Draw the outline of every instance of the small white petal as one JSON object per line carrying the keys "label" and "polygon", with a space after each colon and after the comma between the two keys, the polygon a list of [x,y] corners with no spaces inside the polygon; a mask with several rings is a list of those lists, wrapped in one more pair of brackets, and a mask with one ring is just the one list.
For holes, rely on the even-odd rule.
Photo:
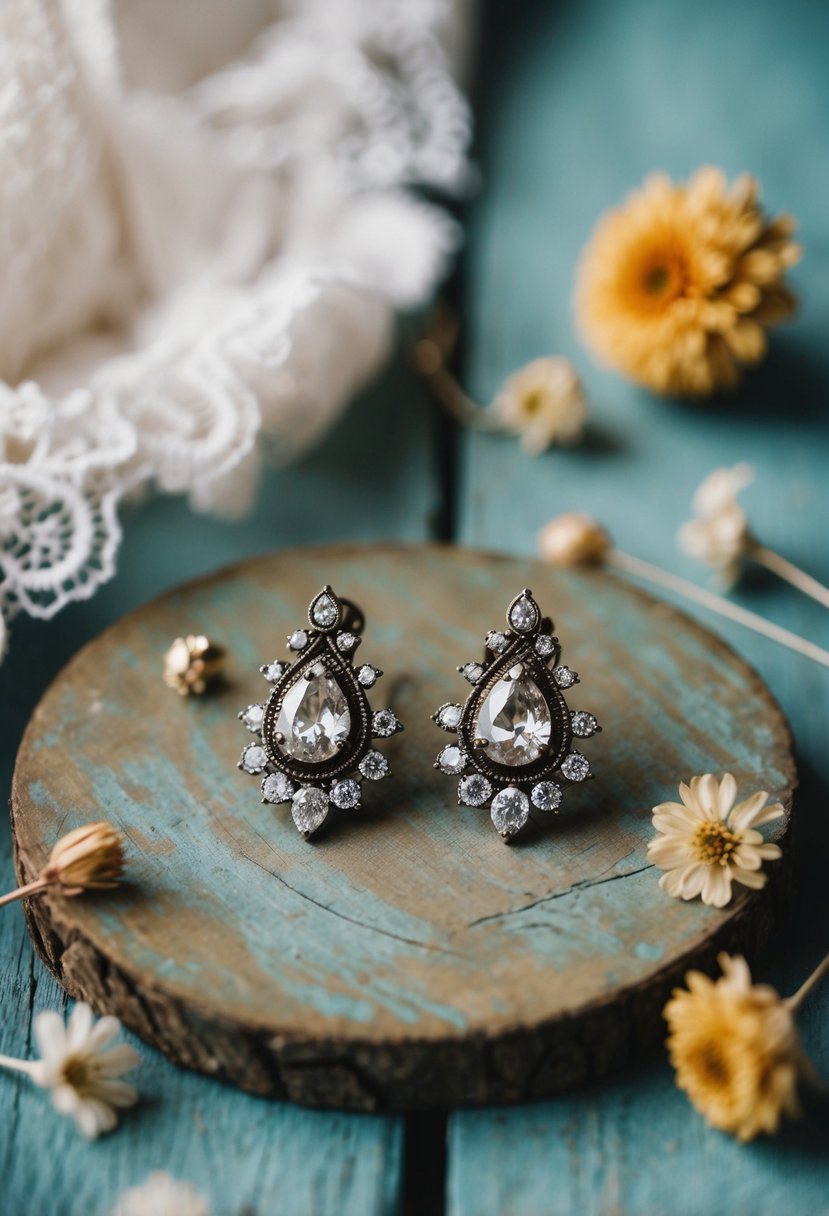
{"label": "small white petal", "polygon": [[767,881],[767,877],[762,870],[747,869],[740,866],[733,866],[732,873],[734,880],[748,887],[755,889],[760,889],[766,885]]}
{"label": "small white petal", "polygon": [[736,866],[751,870],[756,870],[761,868],[762,862],[762,858],[756,847],[744,844],[737,847],[732,855],[733,862]]}
{"label": "small white petal", "polygon": [[687,838],[691,837],[700,821],[687,816],[683,819],[678,815],[659,812],[653,814],[653,826],[663,834]]}
{"label": "small white petal", "polygon": [[696,800],[703,817],[711,819],[719,819],[719,787],[715,777],[711,774],[705,774],[697,779],[698,783],[695,790]]}
{"label": "small white petal", "polygon": [[686,900],[692,899],[701,893],[705,880],[708,867],[701,863],[695,863],[684,868],[681,872],[681,886],[682,898]]}
{"label": "small white petal", "polygon": [[117,1117],[112,1107],[94,1098],[82,1100],[73,1115],[76,1123],[86,1138],[92,1140],[104,1133],[112,1131],[117,1125]]}
{"label": "small white petal", "polygon": [[682,880],[684,869],[673,869],[663,874],[659,880],[659,886],[672,896],[676,898],[682,898]]}
{"label": "small white petal", "polygon": [[765,860],[775,860],[782,857],[782,848],[773,842],[769,842],[756,846],[755,850],[759,856]]}
{"label": "small white petal", "polygon": [[765,823],[784,817],[784,809],[780,803],[766,805],[768,796],[765,791],[759,791],[749,798],[738,804],[731,813],[730,824],[733,830],[745,830],[757,827]]}
{"label": "small white petal", "polygon": [[737,781],[731,773],[725,773],[719,787],[717,805],[720,819],[723,821],[727,820],[730,811],[734,804],[737,791]]}
{"label": "small white petal", "polygon": [[52,1102],[54,1107],[59,1113],[73,1116],[81,1104],[81,1100],[76,1090],[70,1085],[66,1083],[60,1083],[52,1088]]}
{"label": "small white petal", "polygon": [[34,1035],[40,1055],[47,1064],[62,1058],[66,1049],[66,1030],[63,1018],[55,1011],[44,1011],[35,1016],[34,1023]]}
{"label": "small white petal", "polygon": [[663,869],[673,869],[693,862],[693,856],[686,844],[677,842],[664,837],[650,841],[647,848],[647,855],[656,865]]}
{"label": "small white petal", "polygon": [[119,1080],[103,1079],[95,1085],[96,1098],[105,1103],[114,1107],[126,1108],[134,1105],[138,1099],[138,1092],[134,1086]]}
{"label": "small white petal", "polygon": [[121,1023],[115,1016],[105,1015],[98,1020],[90,1030],[87,1037],[87,1048],[91,1051],[99,1051],[114,1039],[121,1030]]}
{"label": "small white petal", "polygon": [[119,1043],[98,1055],[97,1066],[102,1076],[109,1077],[118,1076],[135,1068],[141,1062],[137,1050],[128,1043]]}
{"label": "small white petal", "polygon": [[78,1002],[73,1009],[68,1020],[66,1039],[68,1050],[75,1051],[85,1046],[93,1025],[94,1017],[91,1007],[84,1002]]}
{"label": "small white petal", "polygon": [[701,895],[702,902],[709,906],[720,908],[725,907],[731,900],[731,875],[727,866],[712,865],[707,867],[702,886]]}

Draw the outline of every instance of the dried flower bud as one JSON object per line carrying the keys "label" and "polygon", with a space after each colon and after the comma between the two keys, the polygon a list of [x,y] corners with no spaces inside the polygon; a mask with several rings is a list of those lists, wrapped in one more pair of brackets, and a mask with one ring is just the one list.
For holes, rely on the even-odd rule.
{"label": "dried flower bud", "polygon": [[226,651],[222,646],[203,635],[189,635],[176,638],[164,656],[164,681],[181,695],[201,695],[223,676],[226,660]]}
{"label": "dried flower bud", "polygon": [[579,513],[567,513],[556,517],[543,527],[539,535],[539,551],[542,559],[555,566],[585,566],[602,564],[612,548],[611,538],[602,526],[590,516]]}
{"label": "dried flower bud", "polygon": [[63,889],[63,894],[74,895],[88,889],[109,889],[118,885],[123,873],[123,841],[120,833],[109,822],[103,821],[85,825],[68,833],[57,841],[40,876],[47,883],[59,883]]}

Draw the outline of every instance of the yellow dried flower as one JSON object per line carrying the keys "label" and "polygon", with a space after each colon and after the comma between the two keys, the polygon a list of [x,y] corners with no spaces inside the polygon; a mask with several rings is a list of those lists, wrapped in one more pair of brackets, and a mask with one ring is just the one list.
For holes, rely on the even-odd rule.
{"label": "yellow dried flower", "polygon": [[784,1114],[795,1117],[801,1114],[797,1091],[799,1080],[812,1072],[801,1046],[792,1010],[769,985],[753,985],[746,959],[722,953],[718,958],[723,975],[715,981],[695,970],[686,974],[687,990],[677,988],[663,1010],[670,1032],[667,1044],[677,1083],[709,1124],[748,1142],[762,1132],[775,1133]]}
{"label": "yellow dried flower", "polygon": [[117,885],[123,874],[123,842],[121,834],[108,822],[103,821],[85,825],[61,837],[52,849],[48,863],[41,872],[40,879],[45,884],[59,883],[64,895],[74,895],[88,889],[110,889]]}
{"label": "yellow dried flower", "polygon": [[593,518],[585,514],[573,512],[563,514],[552,519],[540,531],[538,539],[539,552],[542,559],[556,566],[582,566],[599,565],[604,561],[612,547],[611,538],[604,528]]}
{"label": "yellow dried flower", "polygon": [[766,350],[766,328],[790,317],[797,301],[783,282],[785,272],[799,260],[801,249],[791,238],[795,224],[788,215],[770,221],[759,208],[757,180],[744,174],[729,187],[723,171],[704,166],[686,183],[673,183],[665,174],[654,174],[618,208],[601,218],[584,252],[578,275],[576,302],[579,323],[584,339],[602,362],[658,393],[703,396],[738,383],[743,366],[760,362]]}
{"label": "yellow dried flower", "polygon": [[222,646],[203,635],[189,635],[176,638],[164,655],[163,670],[165,683],[183,696],[192,695],[200,696],[222,677],[226,661],[226,651]]}

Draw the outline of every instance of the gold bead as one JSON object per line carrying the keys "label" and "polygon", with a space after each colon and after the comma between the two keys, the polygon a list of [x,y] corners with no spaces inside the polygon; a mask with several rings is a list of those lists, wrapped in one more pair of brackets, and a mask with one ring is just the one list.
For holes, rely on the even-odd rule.
{"label": "gold bead", "polygon": [[165,683],[183,696],[192,695],[201,696],[223,677],[227,654],[224,647],[203,635],[189,635],[176,638],[165,654],[163,662],[163,672]]}

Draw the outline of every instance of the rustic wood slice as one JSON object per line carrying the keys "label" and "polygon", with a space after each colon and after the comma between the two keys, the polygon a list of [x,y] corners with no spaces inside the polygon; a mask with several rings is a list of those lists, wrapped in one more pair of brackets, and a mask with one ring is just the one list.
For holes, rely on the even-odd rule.
{"label": "rustic wood slice", "polygon": [[[116,892],[66,899],[51,894],[28,902],[31,933],[46,962],[69,992],[118,1017],[171,1059],[262,1094],[317,1106],[364,1110],[513,1102],[546,1096],[603,1073],[660,1038],[662,1001],[690,964],[709,965],[717,948],[754,949],[767,937],[787,870],[779,861],[764,892],[742,892],[724,912],[665,896],[646,858],[652,804],[674,796],[678,778],[730,769],[747,789],[764,788],[787,807],[786,835],[796,777],[787,722],[759,677],[720,640],[676,610],[605,573],[558,573],[535,563],[452,548],[378,546],[297,550],[249,561],[172,592],[124,618],[76,656],[44,696],[21,744],[11,797],[20,881],[36,875],[58,835],[88,820],[110,818],[128,837],[129,883]],[[370,693],[374,708],[385,705],[398,675],[394,707],[407,727],[388,747],[395,778],[366,786],[364,810],[342,814],[315,844],[301,839],[287,809],[261,804],[258,781],[235,768],[247,735],[235,711],[267,694],[257,666],[284,653],[284,636],[303,621],[310,597],[326,582],[364,607],[368,623],[360,656],[388,673]],[[504,846],[484,810],[457,807],[454,782],[431,766],[448,737],[429,721],[434,708],[469,691],[454,667],[480,655],[486,630],[501,626],[507,601],[526,584],[555,619],[566,662],[583,680],[567,694],[570,707],[593,710],[605,731],[584,744],[597,778],[569,791],[561,815],[539,813],[511,846]],[[225,689],[201,700],[181,700],[161,682],[161,656],[174,635],[207,632],[229,645],[233,666]]]}

